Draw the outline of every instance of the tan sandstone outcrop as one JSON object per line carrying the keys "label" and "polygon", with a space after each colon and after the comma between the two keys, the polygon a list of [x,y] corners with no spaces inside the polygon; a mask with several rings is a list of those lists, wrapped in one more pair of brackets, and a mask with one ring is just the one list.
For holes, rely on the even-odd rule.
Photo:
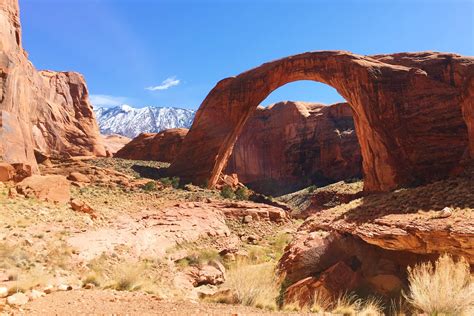
{"label": "tan sandstone outcrop", "polygon": [[226,170],[228,174],[237,173],[240,181],[256,191],[275,196],[294,191],[312,184],[320,185],[356,177],[361,177],[362,167],[360,148],[355,131],[351,108],[346,102],[329,106],[313,103],[287,101],[274,104],[266,108],[258,107],[248,120],[241,133],[235,145]]}
{"label": "tan sandstone outcrop", "polygon": [[111,135],[102,135],[102,140],[106,150],[107,154],[107,156],[112,156],[121,149],[127,144],[131,141],[131,139],[127,137],[120,135],[113,134]]}
{"label": "tan sandstone outcrop", "polygon": [[88,98],[88,91],[82,75],[72,72],[37,71],[28,59],[21,42],[21,27],[19,17],[19,8],[17,0],[3,0],[0,4],[0,159],[12,163],[27,163],[33,167],[33,172],[38,171],[33,151],[34,147],[47,154],[54,153],[76,155],[105,155],[105,150],[102,144],[97,123]]}
{"label": "tan sandstone outcrop", "polygon": [[227,163],[235,143],[255,109],[271,92],[287,83],[300,80],[312,80],[325,83],[335,88],[350,105],[354,114],[355,126],[362,153],[365,191],[385,191],[405,186],[418,184],[445,177],[458,166],[469,145],[468,131],[472,142],[472,127],[468,130],[472,108],[472,87],[469,83],[474,75],[474,58],[454,54],[429,52],[373,56],[364,56],[342,51],[322,51],[299,54],[267,63],[234,77],[224,79],[208,94],[197,113],[192,127],[185,140],[177,158],[168,170],[183,179],[213,186]]}
{"label": "tan sandstone outcrop", "polygon": [[157,133],[142,133],[127,144],[116,153],[114,157],[127,159],[140,160],[153,160],[165,162],[171,162],[175,159],[179,149],[189,129],[179,128],[174,129],[169,129],[156,134]]}

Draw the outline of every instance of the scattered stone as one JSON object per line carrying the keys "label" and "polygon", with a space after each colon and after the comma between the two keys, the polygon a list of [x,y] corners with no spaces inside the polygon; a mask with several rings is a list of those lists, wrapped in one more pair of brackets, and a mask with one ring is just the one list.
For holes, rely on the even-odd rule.
{"label": "scattered stone", "polygon": [[79,172],[72,172],[67,179],[71,181],[82,183],[90,183],[91,181],[89,177]]}
{"label": "scattered stone", "polygon": [[43,292],[47,294],[51,294],[55,289],[54,286],[50,285],[46,286],[43,290]]}
{"label": "scattered stone", "polygon": [[89,214],[93,219],[97,218],[97,216],[94,210],[85,202],[77,199],[74,199],[70,201],[71,208],[75,211],[84,213]]}
{"label": "scattered stone", "polygon": [[0,287],[0,298],[4,298],[8,296],[8,288],[6,287]]}
{"label": "scattered stone", "polygon": [[252,222],[253,219],[251,215],[246,215],[245,217],[244,215],[243,222],[243,223],[247,224],[251,222]]}
{"label": "scattered stone", "polygon": [[445,218],[450,217],[453,213],[453,209],[449,207],[446,207],[442,209],[439,214],[436,215],[435,218]]}
{"label": "scattered stone", "polygon": [[84,285],[84,289],[94,289],[95,287],[96,286],[92,283],[88,283]]}
{"label": "scattered stone", "polygon": [[72,286],[64,284],[62,284],[58,286],[57,289],[59,291],[69,291],[73,289]]}
{"label": "scattered stone", "polygon": [[45,293],[41,291],[35,290],[34,289],[32,290],[28,293],[28,296],[30,300],[34,300],[47,295],[45,294],[47,293]]}
{"label": "scattered stone", "polygon": [[13,306],[21,306],[26,304],[29,300],[28,296],[23,293],[19,292],[12,295],[7,298],[7,304]]}

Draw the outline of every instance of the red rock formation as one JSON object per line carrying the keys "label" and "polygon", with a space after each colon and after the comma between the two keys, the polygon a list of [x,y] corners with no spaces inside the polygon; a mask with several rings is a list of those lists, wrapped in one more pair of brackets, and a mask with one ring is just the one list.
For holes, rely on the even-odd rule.
{"label": "red rock formation", "polygon": [[220,81],[205,99],[196,115],[194,123],[181,148],[178,158],[170,167],[170,171],[184,179],[213,186],[227,163],[234,145],[246,122],[258,105],[274,90],[287,83],[300,80],[312,80],[328,84],[336,89],[349,103],[353,110],[356,129],[362,152],[365,190],[372,191],[383,191],[444,177],[457,166],[469,143],[467,126],[462,113],[464,107],[464,117],[469,117],[472,104],[469,82],[474,74],[474,58],[452,54],[430,53],[410,53],[380,56],[363,56],[337,50],[305,53],[270,62],[236,76]]}
{"label": "red rock formation", "polygon": [[142,160],[153,160],[165,162],[171,162],[175,159],[179,149],[188,131],[187,129],[181,128],[174,129],[168,129],[157,134],[153,133],[144,133],[139,135],[117,152],[114,157],[127,159]]}
{"label": "red rock formation", "polygon": [[22,47],[18,4],[17,0],[3,0],[0,6],[0,158],[8,162],[16,163],[23,162],[33,166],[33,170],[38,171],[32,149],[37,148],[48,154],[53,153],[76,155],[105,155],[105,150],[100,139],[99,130],[89,101],[87,88],[81,75],[70,72],[57,73],[49,71],[37,72],[31,63]]}
{"label": "red rock formation", "polygon": [[344,103],[327,106],[320,104],[288,101],[278,103],[266,108],[258,107],[247,122],[235,145],[225,173],[237,173],[240,181],[256,191],[273,195],[279,195],[297,190],[315,183],[324,184],[350,178],[361,176],[361,156],[351,112],[349,105]]}
{"label": "red rock formation", "polygon": [[107,154],[107,156],[112,156],[121,149],[127,144],[131,141],[131,139],[127,137],[121,135],[117,135],[113,134],[114,135],[102,135],[102,140],[106,150]]}

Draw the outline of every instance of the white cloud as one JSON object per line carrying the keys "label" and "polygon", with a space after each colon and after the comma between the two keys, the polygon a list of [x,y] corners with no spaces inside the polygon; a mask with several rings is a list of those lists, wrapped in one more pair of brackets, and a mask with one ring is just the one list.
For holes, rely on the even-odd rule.
{"label": "white cloud", "polygon": [[151,91],[165,90],[171,87],[179,85],[180,81],[179,79],[176,79],[176,77],[170,77],[166,79],[160,84],[160,85],[148,87],[144,89]]}
{"label": "white cloud", "polygon": [[127,102],[127,98],[115,96],[98,94],[94,94],[90,95],[90,100],[91,104],[95,107],[109,107],[118,106],[123,104]]}

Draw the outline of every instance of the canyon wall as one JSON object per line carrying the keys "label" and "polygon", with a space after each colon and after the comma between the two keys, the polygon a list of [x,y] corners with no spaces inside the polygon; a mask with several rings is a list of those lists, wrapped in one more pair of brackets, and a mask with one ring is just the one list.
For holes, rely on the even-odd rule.
{"label": "canyon wall", "polygon": [[313,103],[285,101],[272,105],[267,108],[258,107],[248,120],[234,147],[225,172],[228,174],[237,173],[239,181],[258,192],[275,196],[295,191],[313,184],[323,185],[329,183],[350,178],[361,177],[361,154],[355,131],[351,108],[346,102],[329,106]]}
{"label": "canyon wall", "polygon": [[92,108],[88,98],[88,91],[83,77],[79,74],[72,72],[37,71],[30,61],[22,46],[21,29],[19,14],[19,8],[17,0],[1,0],[0,5],[0,159],[12,163],[22,162],[32,166],[33,171],[37,171],[37,167],[33,152],[35,148],[47,154],[91,155],[104,156],[105,152]]}

